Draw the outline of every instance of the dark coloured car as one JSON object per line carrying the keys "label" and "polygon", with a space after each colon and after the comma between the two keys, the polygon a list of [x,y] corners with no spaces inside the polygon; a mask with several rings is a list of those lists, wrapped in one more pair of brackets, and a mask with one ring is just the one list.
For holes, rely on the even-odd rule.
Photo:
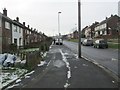
{"label": "dark coloured car", "polygon": [[82,43],[83,46],[92,46],[93,44],[93,40],[91,39],[85,39]]}
{"label": "dark coloured car", "polygon": [[108,44],[106,40],[102,39],[97,40],[95,41],[93,46],[95,47],[93,48],[108,48]]}

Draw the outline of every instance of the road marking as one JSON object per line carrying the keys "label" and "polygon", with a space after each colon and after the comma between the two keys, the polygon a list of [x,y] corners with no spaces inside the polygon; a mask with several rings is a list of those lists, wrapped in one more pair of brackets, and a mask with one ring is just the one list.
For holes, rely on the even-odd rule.
{"label": "road marking", "polygon": [[110,59],[113,61],[117,61],[118,60],[114,58]]}

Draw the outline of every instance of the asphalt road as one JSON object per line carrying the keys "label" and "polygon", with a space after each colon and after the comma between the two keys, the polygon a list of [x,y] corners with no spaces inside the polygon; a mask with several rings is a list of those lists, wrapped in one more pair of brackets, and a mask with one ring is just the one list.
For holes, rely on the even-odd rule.
{"label": "asphalt road", "polygon": [[[108,49],[110,48],[106,49],[100,49],[94,48],[91,46],[82,46],[81,44],[81,50],[82,56],[83,56],[89,59],[90,60],[96,61],[98,63],[112,71],[114,74],[118,75],[118,50],[116,49]],[[76,53],[78,52],[78,43],[66,41],[64,41],[64,45],[65,45],[70,48],[70,49]]]}
{"label": "asphalt road", "polygon": [[20,83],[16,86],[12,88],[20,88],[18,89],[27,88],[117,88],[117,82],[107,73],[103,70],[95,65],[81,58],[82,59],[79,59],[77,58],[75,53],[73,53],[70,49],[63,45],[53,45],[47,54],[47,55],[45,59],[46,64],[42,66],[38,67],[36,67],[33,74],[28,78],[22,78]]}

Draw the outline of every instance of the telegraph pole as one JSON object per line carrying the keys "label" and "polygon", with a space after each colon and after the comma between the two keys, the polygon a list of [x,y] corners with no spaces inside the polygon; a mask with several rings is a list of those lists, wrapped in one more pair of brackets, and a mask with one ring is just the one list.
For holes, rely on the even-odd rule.
{"label": "telegraph pole", "polygon": [[79,34],[78,40],[79,38],[78,47],[78,58],[81,58],[81,0],[78,0],[78,36]]}

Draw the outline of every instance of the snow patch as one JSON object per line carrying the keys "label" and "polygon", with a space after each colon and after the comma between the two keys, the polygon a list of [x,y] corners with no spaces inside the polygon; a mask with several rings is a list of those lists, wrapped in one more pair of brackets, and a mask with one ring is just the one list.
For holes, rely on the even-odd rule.
{"label": "snow patch", "polygon": [[32,74],[36,71],[32,71],[29,73],[25,74],[25,76],[27,76]]}
{"label": "snow patch", "polygon": [[21,79],[18,79],[18,81],[17,79],[15,83],[20,83],[21,81]]}
{"label": "snow patch", "polygon": [[47,63],[45,61],[41,61],[39,65],[38,63],[38,67],[41,66],[45,65]]}
{"label": "snow patch", "polygon": [[66,88],[71,85],[67,83],[64,85],[64,88]]}
{"label": "snow patch", "polygon": [[75,58],[78,59],[79,59],[77,54],[74,54]]}
{"label": "snow patch", "polygon": [[61,49],[59,49],[60,52],[62,56],[64,62],[65,62],[67,69],[68,67],[67,78],[69,79],[71,76],[71,70],[69,65],[70,65],[66,58],[64,53],[63,53]]}
{"label": "snow patch", "polygon": [[25,78],[30,78],[30,76],[25,76]]}
{"label": "snow patch", "polygon": [[89,66],[86,64],[81,64],[84,66]]}
{"label": "snow patch", "polygon": [[7,89],[13,88],[13,87],[21,85],[19,83],[17,84],[15,84],[11,86],[7,87]]}

